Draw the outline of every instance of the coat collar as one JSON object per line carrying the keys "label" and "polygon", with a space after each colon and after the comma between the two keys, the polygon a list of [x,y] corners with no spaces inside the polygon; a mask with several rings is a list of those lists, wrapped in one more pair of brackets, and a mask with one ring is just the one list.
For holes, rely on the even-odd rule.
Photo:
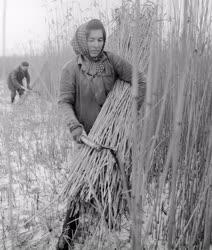
{"label": "coat collar", "polygon": [[95,62],[92,62],[88,59],[81,55],[78,55],[77,60],[78,65],[83,65],[89,63],[87,64],[92,63],[97,63],[101,62],[102,63],[107,60],[107,57],[105,53],[103,51],[103,56],[102,57],[99,61]]}

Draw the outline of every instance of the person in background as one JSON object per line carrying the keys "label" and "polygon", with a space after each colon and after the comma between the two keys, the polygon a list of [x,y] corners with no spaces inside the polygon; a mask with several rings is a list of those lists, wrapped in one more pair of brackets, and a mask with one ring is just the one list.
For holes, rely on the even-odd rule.
{"label": "person in background", "polygon": [[[131,84],[132,76],[132,65],[119,56],[108,51],[104,50],[106,39],[106,31],[101,21],[97,19],[93,19],[78,28],[72,42],[73,49],[76,54],[76,58],[65,65],[62,71],[60,86],[59,107],[74,141],[80,144],[80,138],[83,133],[88,134],[94,123],[109,93],[112,89],[117,79],[122,80]],[[57,246],[57,249],[68,249],[68,245],[72,243],[75,232],[79,222],[79,211],[74,208],[68,208],[65,220],[63,226],[62,234],[59,239]],[[139,72],[138,74],[139,92],[139,99],[140,107],[144,100],[146,89],[146,80],[143,73]]]}
{"label": "person in background", "polygon": [[25,61],[24,61],[15,69],[13,71],[9,73],[7,81],[8,87],[11,93],[11,103],[13,103],[15,99],[17,93],[17,91],[20,97],[24,94],[25,90],[25,88],[23,84],[23,79],[26,78],[27,84],[27,89],[31,90],[30,85],[30,76],[28,71],[29,65],[29,63]]}

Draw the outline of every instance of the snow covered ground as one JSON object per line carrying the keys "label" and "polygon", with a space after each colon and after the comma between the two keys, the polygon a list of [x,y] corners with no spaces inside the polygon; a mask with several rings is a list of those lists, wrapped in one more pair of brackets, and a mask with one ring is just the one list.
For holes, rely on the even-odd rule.
{"label": "snow covered ground", "polygon": [[5,82],[6,81],[0,81],[0,112],[2,113],[4,111],[9,111],[7,112],[11,111],[10,98],[10,93]]}
{"label": "snow covered ground", "polygon": [[61,212],[66,210],[62,208],[67,204],[58,204],[57,198],[61,187],[67,177],[69,166],[66,162],[70,162],[71,149],[66,144],[71,142],[64,139],[63,131],[58,121],[56,112],[52,112],[52,105],[43,100],[35,93],[31,93],[26,96],[23,103],[17,95],[15,104],[10,105],[10,94],[5,83],[6,82],[0,81],[0,128],[1,132],[0,141],[0,205],[0,249],[11,249],[13,244],[14,249],[34,249],[43,249],[42,244],[38,248],[38,243],[43,243],[46,249],[51,249],[55,242],[61,228],[62,216]]}

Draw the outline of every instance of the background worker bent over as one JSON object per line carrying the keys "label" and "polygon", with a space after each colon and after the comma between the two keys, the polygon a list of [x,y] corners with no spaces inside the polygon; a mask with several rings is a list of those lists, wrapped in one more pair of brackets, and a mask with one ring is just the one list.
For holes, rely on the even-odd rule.
{"label": "background worker bent over", "polygon": [[16,93],[17,91],[20,97],[21,96],[24,94],[25,89],[23,85],[23,79],[26,78],[27,84],[27,89],[31,90],[30,85],[30,76],[28,71],[29,65],[29,63],[25,61],[24,61],[15,69],[11,72],[9,73],[7,82],[9,90],[11,91],[11,103],[13,103],[15,99]]}

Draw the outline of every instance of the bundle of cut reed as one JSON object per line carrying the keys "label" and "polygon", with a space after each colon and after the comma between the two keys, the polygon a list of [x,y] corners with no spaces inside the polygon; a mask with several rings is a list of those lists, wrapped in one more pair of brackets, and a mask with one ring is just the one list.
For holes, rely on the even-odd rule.
{"label": "bundle of cut reed", "polygon": [[[120,22],[112,28],[109,36],[107,40],[107,48],[112,51],[120,55],[131,63],[133,63],[133,38],[134,34],[133,34],[135,23],[136,4],[130,4],[130,2],[124,2],[123,0],[123,4],[120,13]],[[138,51],[139,51],[138,55],[139,69],[142,69],[145,73],[147,70],[149,61],[150,45],[152,35],[152,31],[154,19],[156,12],[156,5],[151,2],[147,2],[143,4],[140,12],[140,16],[138,22],[139,29],[137,30],[138,46],[139,46]]]}
{"label": "bundle of cut reed", "polygon": [[[65,196],[70,199],[73,203],[80,199],[84,201],[89,201],[95,199],[99,209],[101,208],[101,212],[107,209],[115,216],[121,213],[121,209],[123,202],[124,179],[131,171],[130,164],[131,138],[130,134],[133,128],[131,113],[132,101],[130,89],[130,85],[123,82],[117,81],[113,91],[111,92],[104,105],[89,135],[92,140],[99,144],[114,148],[117,151],[119,162],[118,166],[109,150],[104,149],[99,152],[85,145],[83,145],[80,151],[78,151],[74,157],[67,185],[64,190]],[[125,168],[123,172],[121,168]]]}

